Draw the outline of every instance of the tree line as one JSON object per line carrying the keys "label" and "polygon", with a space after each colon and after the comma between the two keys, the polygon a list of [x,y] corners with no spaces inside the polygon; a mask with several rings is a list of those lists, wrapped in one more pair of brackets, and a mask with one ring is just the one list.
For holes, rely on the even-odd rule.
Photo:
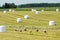
{"label": "tree line", "polygon": [[14,3],[6,3],[1,6],[3,7],[0,7],[1,8],[26,8],[37,7],[60,7],[60,3],[37,3],[25,4],[17,5]]}
{"label": "tree line", "polygon": [[31,4],[25,4],[17,6],[22,8],[25,7],[60,7],[60,3],[33,3]]}

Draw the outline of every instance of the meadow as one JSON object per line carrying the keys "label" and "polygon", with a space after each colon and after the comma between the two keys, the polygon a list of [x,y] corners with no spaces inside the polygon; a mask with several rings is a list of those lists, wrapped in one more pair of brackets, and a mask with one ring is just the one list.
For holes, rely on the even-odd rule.
{"label": "meadow", "polygon": [[[40,14],[36,14],[30,11],[19,11],[11,12],[7,12],[5,15],[2,10],[1,12],[0,10],[0,25],[6,25],[7,27],[6,26],[7,30],[7,31],[3,33],[0,33],[0,40],[60,40],[60,10],[59,12],[53,11],[48,11],[40,12]],[[49,21],[51,21],[51,20],[55,21],[55,24],[57,24],[53,26],[49,26]],[[32,31],[32,33],[28,32],[31,30],[30,28],[32,27],[35,28],[39,28],[39,32],[36,32],[36,29],[32,29]],[[22,18],[22,22],[18,23],[16,21],[17,18]],[[24,15],[29,15],[29,19],[24,19]],[[22,32],[16,31],[14,30],[18,28],[23,30]],[[47,31],[47,33],[44,33],[43,30],[45,27]],[[29,31],[24,31],[23,29],[24,29],[25,26],[28,30]],[[8,26],[13,26],[11,28]],[[24,24],[24,28],[23,26]],[[19,27],[20,27],[21,28],[19,28]]]}

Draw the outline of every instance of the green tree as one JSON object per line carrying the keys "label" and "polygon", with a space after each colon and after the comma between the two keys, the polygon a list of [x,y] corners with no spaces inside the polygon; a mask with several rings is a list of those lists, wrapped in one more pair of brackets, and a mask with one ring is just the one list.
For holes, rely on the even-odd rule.
{"label": "green tree", "polygon": [[1,7],[6,8],[16,8],[18,6],[13,3],[6,3]]}

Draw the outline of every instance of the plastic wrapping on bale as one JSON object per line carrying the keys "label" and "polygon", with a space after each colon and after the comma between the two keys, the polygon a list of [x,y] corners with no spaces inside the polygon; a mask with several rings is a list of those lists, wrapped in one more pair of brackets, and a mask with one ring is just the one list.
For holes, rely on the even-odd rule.
{"label": "plastic wrapping on bale", "polygon": [[0,25],[0,32],[6,32],[6,26],[2,25],[1,27]]}
{"label": "plastic wrapping on bale", "polygon": [[22,19],[21,18],[17,18],[17,23],[22,22]]}
{"label": "plastic wrapping on bale", "polygon": [[9,9],[9,12],[13,11],[11,10],[13,9]]}
{"label": "plastic wrapping on bale", "polygon": [[56,9],[57,13],[59,10],[60,9]]}
{"label": "plastic wrapping on bale", "polygon": [[55,24],[55,22],[53,21],[49,21],[49,26],[54,26]]}
{"label": "plastic wrapping on bale", "polygon": [[36,9],[34,9],[34,12],[36,12]]}
{"label": "plastic wrapping on bale", "polygon": [[12,11],[15,12],[15,10]]}
{"label": "plastic wrapping on bale", "polygon": [[4,10],[3,13],[6,13],[8,11]]}
{"label": "plastic wrapping on bale", "polygon": [[40,10],[43,12],[44,12],[44,10]]}
{"label": "plastic wrapping on bale", "polygon": [[24,18],[27,19],[30,17],[27,15],[25,15]]}
{"label": "plastic wrapping on bale", "polygon": [[39,11],[36,11],[36,14],[39,14]]}
{"label": "plastic wrapping on bale", "polygon": [[34,12],[34,9],[32,9],[32,12]]}

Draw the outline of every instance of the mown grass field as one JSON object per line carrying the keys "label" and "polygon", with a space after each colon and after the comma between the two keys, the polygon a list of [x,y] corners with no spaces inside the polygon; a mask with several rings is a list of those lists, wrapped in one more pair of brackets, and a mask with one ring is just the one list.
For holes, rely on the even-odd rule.
{"label": "mown grass field", "polygon": [[[56,11],[44,11],[44,12],[40,12],[40,14],[37,15],[34,13],[30,11],[15,11],[15,12],[8,12],[5,14],[2,11],[0,12],[0,25],[6,25],[7,26],[7,31],[5,33],[0,33],[0,40],[60,40],[60,12],[56,12]],[[36,32],[36,30],[34,29],[32,30],[32,33],[29,32],[30,29],[28,29],[28,31],[25,32],[24,30],[23,32],[17,32],[15,31],[16,27],[20,27],[23,25],[26,27],[30,28],[30,27],[38,27],[38,28],[41,28],[39,29],[40,31],[39,32]],[[56,25],[55,26],[49,26],[49,22],[51,20],[55,21]],[[19,17],[22,18],[22,22],[21,23],[18,23],[16,21],[17,18],[19,18]],[[26,15],[26,14],[30,16],[30,18],[29,19],[24,19],[24,15]],[[43,28],[46,28],[47,31],[47,33],[45,33],[43,32]],[[9,25],[12,25],[12,28],[9,28]],[[23,30],[23,28],[19,28]],[[32,35],[31,35],[32,34]]]}

